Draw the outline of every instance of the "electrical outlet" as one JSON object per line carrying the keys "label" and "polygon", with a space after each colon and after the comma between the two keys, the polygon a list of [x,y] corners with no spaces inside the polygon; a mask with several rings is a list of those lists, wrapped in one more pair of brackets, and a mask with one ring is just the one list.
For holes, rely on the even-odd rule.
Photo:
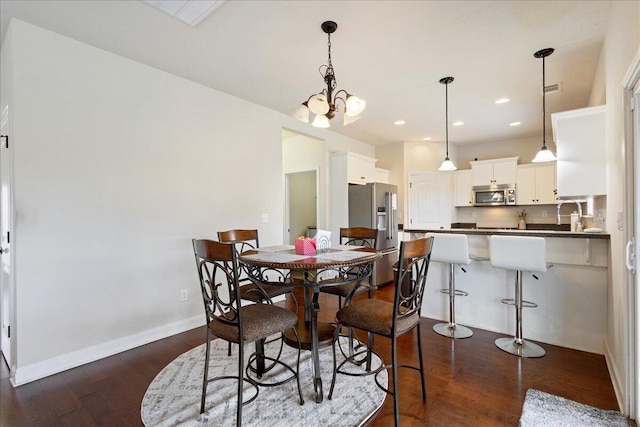
{"label": "electrical outlet", "polygon": [[474,211],[471,212],[471,217],[474,218],[476,218],[476,212]]}
{"label": "electrical outlet", "polygon": [[188,289],[184,288],[180,290],[180,300],[183,301],[187,301],[188,299]]}
{"label": "electrical outlet", "polygon": [[268,223],[269,221],[269,214],[267,213],[262,213],[262,223]]}
{"label": "electrical outlet", "polygon": [[541,214],[542,217],[546,218],[548,216],[548,212],[546,211],[542,211]]}

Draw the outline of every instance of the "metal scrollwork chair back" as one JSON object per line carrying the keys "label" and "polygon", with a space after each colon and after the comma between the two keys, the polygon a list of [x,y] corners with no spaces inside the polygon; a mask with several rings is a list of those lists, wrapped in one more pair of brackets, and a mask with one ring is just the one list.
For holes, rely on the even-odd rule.
{"label": "metal scrollwork chair back", "polygon": [[[244,268],[240,280],[240,292],[241,298],[247,300],[255,302],[267,302],[271,303],[272,298],[282,295],[290,294],[296,306],[296,312],[298,305],[292,287],[269,282],[262,282],[257,285],[250,280],[248,275]],[[237,254],[239,255],[246,251],[260,248],[259,245],[258,231],[254,229],[233,229],[231,230],[218,232],[218,238],[220,242],[231,243],[235,245]]]}
{"label": "metal scrollwork chair back", "polygon": [[[258,395],[260,386],[277,386],[296,378],[301,405],[304,403],[300,388],[298,373],[300,357],[300,345],[298,345],[298,352],[295,370],[278,359],[271,358],[264,354],[262,345],[267,338],[275,334],[281,334],[286,330],[292,330],[300,343],[296,328],[298,318],[296,314],[276,305],[259,303],[242,306],[239,285],[240,269],[234,244],[205,240],[192,239],[194,254],[200,282],[206,317],[206,350],[200,413],[205,413],[207,383],[212,381],[235,379],[238,383],[238,393],[236,419],[237,426],[241,425],[243,406],[253,401]],[[209,378],[209,367],[211,356],[211,340],[214,336],[229,342],[238,344],[238,376],[224,376]],[[262,379],[265,372],[264,365],[265,360],[283,367],[290,374],[283,379]],[[245,367],[244,343],[256,342],[256,352],[250,355]],[[252,384],[255,393],[248,400],[243,400],[244,381]],[[252,365],[263,367],[257,374],[257,379],[251,375],[256,369],[250,369]],[[225,356],[219,363],[229,363],[229,356]]]}
{"label": "metal scrollwork chair back", "polygon": [[[394,425],[399,426],[399,397],[397,369],[400,367],[415,370],[420,373],[423,400],[426,401],[426,389],[424,377],[420,323],[420,314],[434,237],[425,237],[414,240],[401,242],[399,254],[398,269],[396,276],[394,299],[394,303],[375,299],[361,299],[343,307],[336,315],[338,329],[342,326],[361,329],[370,334],[380,335],[391,339],[391,365],[382,365],[372,371],[366,370],[357,374],[350,370],[343,370],[342,366],[350,360],[344,361],[334,369],[331,387],[328,398],[332,399],[337,374],[352,375],[374,375],[376,383],[381,389],[394,397]],[[419,366],[405,365],[399,365],[396,357],[397,337],[415,329],[417,334]],[[384,370],[392,368],[393,387],[389,389],[382,385],[378,379],[378,374]],[[403,281],[406,285],[403,291]]]}

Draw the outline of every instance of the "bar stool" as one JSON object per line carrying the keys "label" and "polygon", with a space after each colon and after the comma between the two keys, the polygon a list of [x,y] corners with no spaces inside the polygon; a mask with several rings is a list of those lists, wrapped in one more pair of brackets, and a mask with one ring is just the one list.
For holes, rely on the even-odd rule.
{"label": "bar stool", "polygon": [[[433,330],[438,334],[455,339],[470,338],[473,334],[472,330],[464,326],[456,324],[455,319],[455,296],[467,296],[469,293],[455,289],[455,274],[454,270],[456,265],[468,265],[471,261],[469,257],[467,236],[463,234],[455,234],[433,233],[430,236],[434,237],[434,244],[431,256],[431,261],[447,263],[449,267],[449,287],[439,291],[449,295],[449,323],[439,323],[433,326]],[[466,272],[465,268],[461,267],[462,271]]]}
{"label": "bar stool", "polygon": [[[495,341],[496,346],[506,352],[522,357],[532,358],[545,356],[545,350],[538,345],[524,340],[522,332],[522,308],[536,308],[537,304],[523,300],[522,292],[523,272],[546,272],[547,268],[546,259],[546,243],[544,238],[535,237],[503,236],[491,235],[490,240],[490,262],[493,267],[516,271],[515,288],[515,299],[503,299],[502,303],[515,306],[516,314],[516,333],[514,338],[500,338]],[[537,276],[532,274],[537,281]]]}

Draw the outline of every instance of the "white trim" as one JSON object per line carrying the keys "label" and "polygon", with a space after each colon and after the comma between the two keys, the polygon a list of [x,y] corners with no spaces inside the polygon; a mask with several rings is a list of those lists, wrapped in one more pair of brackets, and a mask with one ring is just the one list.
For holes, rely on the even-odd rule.
{"label": "white trim", "polygon": [[[640,171],[638,161],[640,150],[639,141],[635,139],[639,131],[632,126],[639,114],[631,109],[633,98],[640,82],[640,48],[636,53],[632,62],[621,82],[623,91],[623,150],[625,173],[625,209],[628,213],[625,225],[625,241],[638,243],[640,234]],[[625,376],[623,383],[623,401],[622,412],[632,419],[637,419],[640,409],[639,405],[640,382],[638,378],[640,367],[638,362],[639,354],[640,329],[637,317],[639,313],[637,290],[639,278],[635,272],[628,272],[625,277],[623,294],[626,305],[623,322],[623,329],[625,346],[623,357]],[[634,266],[638,260],[637,250],[634,259]]]}
{"label": "white trim", "polygon": [[12,383],[14,387],[91,362],[161,339],[205,325],[205,316],[201,314],[192,317],[174,322],[138,333],[89,347],[29,365],[17,368]]}
{"label": "white trim", "polygon": [[605,361],[607,365],[614,390],[619,409],[622,411],[622,408],[624,408],[624,398],[625,382],[621,379],[617,369],[615,363],[613,363],[614,358],[611,351],[607,340],[604,341],[605,352],[604,350]]}

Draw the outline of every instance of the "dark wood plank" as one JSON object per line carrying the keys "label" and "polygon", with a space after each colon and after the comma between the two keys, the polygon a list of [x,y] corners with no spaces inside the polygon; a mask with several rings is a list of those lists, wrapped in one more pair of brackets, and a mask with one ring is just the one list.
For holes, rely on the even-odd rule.
{"label": "dark wood plank", "polygon": [[[399,370],[400,417],[402,426],[517,426],[527,388],[534,388],[604,409],[618,409],[604,356],[543,344],[548,355],[540,359],[520,359],[496,349],[494,341],[500,334],[474,329],[473,337],[463,340],[452,340],[434,333],[431,328],[437,321],[423,318],[421,325],[428,399],[422,402],[419,376],[415,371]],[[142,398],[150,382],[165,366],[181,354],[203,343],[205,339],[204,326],[15,388],[10,385],[6,366],[0,372],[0,426],[141,426],[140,409]],[[398,358],[401,363],[418,363],[416,331],[398,339]],[[383,406],[366,425],[371,427],[393,425],[393,402],[389,396]],[[338,301],[336,296],[321,294],[319,321],[332,322]],[[386,362],[390,364],[390,345],[387,339],[376,337],[374,348]],[[374,298],[389,300],[393,297],[393,285],[382,288],[374,293]],[[296,308],[290,297],[283,305],[291,309]],[[339,396],[340,382],[346,379],[339,376],[335,396]],[[302,293],[296,290],[298,301],[303,301]]]}

